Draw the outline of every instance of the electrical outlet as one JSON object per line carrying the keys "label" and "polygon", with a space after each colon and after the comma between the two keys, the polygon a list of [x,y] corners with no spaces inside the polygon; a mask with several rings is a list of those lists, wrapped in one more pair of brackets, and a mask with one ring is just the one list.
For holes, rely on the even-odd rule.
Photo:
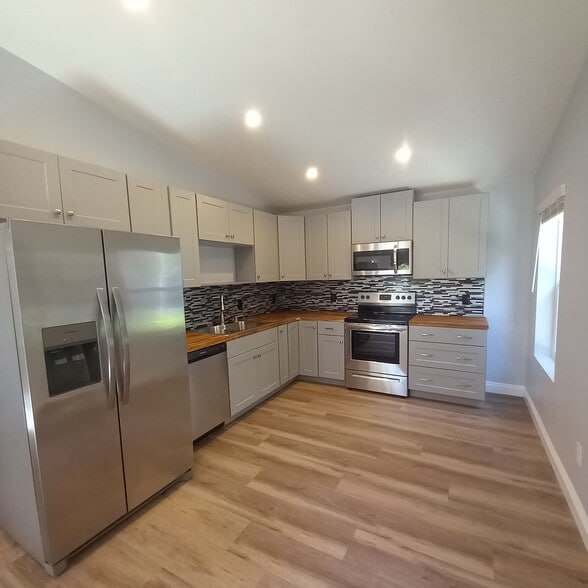
{"label": "electrical outlet", "polygon": [[237,309],[239,310],[243,310],[243,303],[242,299],[238,299],[237,302]]}
{"label": "electrical outlet", "polygon": [[583,451],[582,446],[579,442],[577,442],[576,447],[576,461],[579,468],[583,467],[582,466],[582,455]]}
{"label": "electrical outlet", "polygon": [[331,292],[330,295],[330,301],[332,302],[336,302],[337,298],[337,296],[336,292]]}

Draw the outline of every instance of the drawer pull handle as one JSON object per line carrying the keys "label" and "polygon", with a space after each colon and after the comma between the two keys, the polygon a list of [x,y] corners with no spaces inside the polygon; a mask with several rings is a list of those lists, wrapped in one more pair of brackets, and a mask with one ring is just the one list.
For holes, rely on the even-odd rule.
{"label": "drawer pull handle", "polygon": [[419,381],[424,382],[431,382],[431,379],[427,378],[419,378]]}
{"label": "drawer pull handle", "polygon": [[464,339],[471,340],[472,338],[472,336],[468,336],[458,335],[455,337],[458,339]]}
{"label": "drawer pull handle", "polygon": [[430,333],[429,333],[422,333],[419,335],[425,337],[432,336],[434,335]]}
{"label": "drawer pull handle", "polygon": [[334,327],[325,327],[325,330],[334,330]]}
{"label": "drawer pull handle", "polygon": [[420,356],[423,357],[433,357],[433,354],[421,353],[420,352]]}
{"label": "drawer pull handle", "polygon": [[468,384],[458,384],[457,387],[463,389],[468,389],[472,388],[472,386]]}
{"label": "drawer pull handle", "polygon": [[472,358],[468,357],[463,357],[457,356],[456,359],[458,361],[472,361]]}

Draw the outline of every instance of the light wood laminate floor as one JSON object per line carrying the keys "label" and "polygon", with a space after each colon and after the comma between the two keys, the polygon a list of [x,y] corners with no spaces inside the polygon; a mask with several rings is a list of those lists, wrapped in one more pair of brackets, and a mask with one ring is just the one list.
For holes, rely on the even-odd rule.
{"label": "light wood laminate floor", "polygon": [[194,479],[171,490],[77,558],[63,576],[53,580],[0,531],[0,586],[123,587],[273,587],[352,586],[361,588],[507,586],[526,588],[588,586],[588,557],[522,399],[490,396],[483,408],[469,408],[421,400],[392,398],[299,381],[196,450]]}

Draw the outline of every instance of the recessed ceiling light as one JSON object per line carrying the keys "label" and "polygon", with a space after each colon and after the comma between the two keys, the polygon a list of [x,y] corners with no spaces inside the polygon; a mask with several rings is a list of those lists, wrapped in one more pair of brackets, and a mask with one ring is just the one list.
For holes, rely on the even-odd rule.
{"label": "recessed ceiling light", "polygon": [[244,120],[245,124],[248,128],[254,129],[259,127],[262,123],[262,117],[260,112],[256,109],[249,109],[245,114]]}
{"label": "recessed ceiling light", "polygon": [[148,9],[150,5],[150,0],[122,0],[122,4],[128,11],[135,12],[140,12],[144,11]]}
{"label": "recessed ceiling light", "polygon": [[409,146],[405,143],[395,152],[395,158],[399,163],[404,164],[408,163],[412,156],[412,152]]}
{"label": "recessed ceiling light", "polygon": [[310,180],[312,181],[317,179],[318,177],[318,170],[316,167],[312,166],[313,167],[309,167],[306,171],[306,179]]}

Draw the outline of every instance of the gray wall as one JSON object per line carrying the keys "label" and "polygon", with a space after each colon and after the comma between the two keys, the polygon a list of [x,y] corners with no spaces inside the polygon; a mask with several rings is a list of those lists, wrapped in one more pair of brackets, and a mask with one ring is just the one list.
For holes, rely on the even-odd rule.
{"label": "gray wall", "polygon": [[213,195],[220,195],[231,200],[251,205],[262,205],[256,197],[225,176],[217,172],[209,165],[186,160],[162,143],[158,139],[128,125],[65,85],[0,47],[0,138],[5,140],[56,153],[165,183]]}
{"label": "gray wall", "polygon": [[[550,380],[533,356],[534,303],[531,307],[529,346],[527,368],[527,389],[537,408],[549,435],[583,504],[584,509],[588,509],[588,386],[586,373],[588,344],[586,337],[588,330],[588,314],[586,310],[586,294],[588,288],[588,62],[587,62],[550,146],[535,178],[535,202],[536,206],[562,183],[567,185],[564,225],[555,383]],[[581,443],[585,452],[583,469],[578,468],[575,459],[576,441]]]}

